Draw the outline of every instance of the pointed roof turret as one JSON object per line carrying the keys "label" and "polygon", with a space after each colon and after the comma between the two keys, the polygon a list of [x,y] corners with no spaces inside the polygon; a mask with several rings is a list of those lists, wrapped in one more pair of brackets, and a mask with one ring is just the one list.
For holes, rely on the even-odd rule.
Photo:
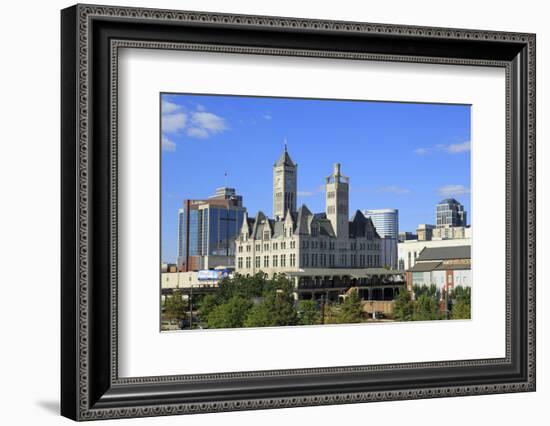
{"label": "pointed roof turret", "polygon": [[296,165],[291,158],[288,153],[286,141],[285,139],[284,151],[279,159],[275,164],[275,166],[281,166],[285,165],[294,166]]}

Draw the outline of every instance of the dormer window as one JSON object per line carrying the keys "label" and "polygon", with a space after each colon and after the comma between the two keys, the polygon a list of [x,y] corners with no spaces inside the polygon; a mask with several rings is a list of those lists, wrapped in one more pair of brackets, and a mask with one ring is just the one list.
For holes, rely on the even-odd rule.
{"label": "dormer window", "polygon": [[269,233],[270,235],[269,231],[264,231],[263,238],[265,240],[269,239],[270,236]]}

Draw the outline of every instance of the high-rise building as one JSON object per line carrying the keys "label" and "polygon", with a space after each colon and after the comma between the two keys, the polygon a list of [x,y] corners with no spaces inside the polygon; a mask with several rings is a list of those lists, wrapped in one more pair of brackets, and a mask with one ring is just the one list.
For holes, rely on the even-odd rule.
{"label": "high-rise building", "polygon": [[235,239],[241,229],[246,209],[242,205],[242,196],[236,194],[235,189],[226,187],[216,189],[216,194],[204,200],[185,200],[183,208],[178,209],[178,265],[180,270],[187,271],[212,268],[218,266],[234,266]]}
{"label": "high-rise building", "polygon": [[381,241],[383,265],[392,269],[397,269],[397,247],[399,235],[398,222],[398,209],[371,209],[364,211],[364,215],[372,220],[377,232],[381,236]]}
{"label": "high-rise building", "polygon": [[399,238],[398,215],[398,209],[370,209],[363,212],[365,216],[371,219],[377,231],[381,238],[386,238],[386,237],[398,239]]}
{"label": "high-rise building", "polygon": [[284,151],[279,159],[273,166],[273,215],[274,219],[284,219],[287,212],[296,213],[297,193],[297,164],[293,162],[289,155],[285,144]]}
{"label": "high-rise building", "polygon": [[455,227],[459,226],[463,227],[467,225],[467,215],[462,204],[453,198],[445,199],[436,205],[436,228],[449,227]]}

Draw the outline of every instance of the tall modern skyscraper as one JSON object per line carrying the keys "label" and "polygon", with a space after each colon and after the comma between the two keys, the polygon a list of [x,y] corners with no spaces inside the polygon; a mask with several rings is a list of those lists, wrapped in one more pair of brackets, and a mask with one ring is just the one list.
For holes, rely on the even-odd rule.
{"label": "tall modern skyscraper", "polygon": [[285,149],[278,161],[273,165],[273,215],[274,219],[283,219],[288,211],[292,213],[296,212],[297,194],[297,164],[293,162],[289,155],[285,143]]}
{"label": "tall modern skyscraper", "polygon": [[436,228],[451,227],[463,227],[467,225],[467,214],[462,204],[453,198],[445,199],[436,205]]}
{"label": "tall modern skyscraper", "polygon": [[398,209],[373,209],[371,210],[365,210],[364,213],[366,217],[371,219],[378,233],[381,238],[393,238],[398,239],[399,235],[398,218]]}
{"label": "tall modern skyscraper", "polygon": [[235,246],[235,239],[241,228],[246,209],[242,205],[242,196],[236,194],[235,189],[226,187],[216,189],[216,194],[204,200],[185,200],[183,208],[178,209],[178,267],[185,271],[211,268],[217,266],[230,266],[234,264]]}
{"label": "tall modern skyscraper", "polygon": [[330,221],[337,238],[347,239],[349,234],[349,178],[340,173],[340,163],[335,163],[332,174],[326,178],[326,216]]}

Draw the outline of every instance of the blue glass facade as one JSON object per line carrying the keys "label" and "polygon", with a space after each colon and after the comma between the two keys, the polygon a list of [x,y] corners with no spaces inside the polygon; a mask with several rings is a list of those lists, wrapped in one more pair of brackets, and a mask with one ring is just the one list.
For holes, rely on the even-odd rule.
{"label": "blue glass facade", "polygon": [[208,246],[205,250],[205,255],[234,256],[235,252],[235,239],[239,232],[243,222],[244,214],[244,210],[233,210],[222,207],[215,206],[211,206],[203,212],[208,219],[208,232]]}
{"label": "blue glass facade", "polygon": [[220,205],[219,201],[210,202],[206,200],[202,201],[185,201],[183,208],[178,211],[178,256],[180,264],[184,263],[192,256],[224,256],[235,257],[235,240],[241,229],[246,209],[239,204],[234,206],[229,202]]}

